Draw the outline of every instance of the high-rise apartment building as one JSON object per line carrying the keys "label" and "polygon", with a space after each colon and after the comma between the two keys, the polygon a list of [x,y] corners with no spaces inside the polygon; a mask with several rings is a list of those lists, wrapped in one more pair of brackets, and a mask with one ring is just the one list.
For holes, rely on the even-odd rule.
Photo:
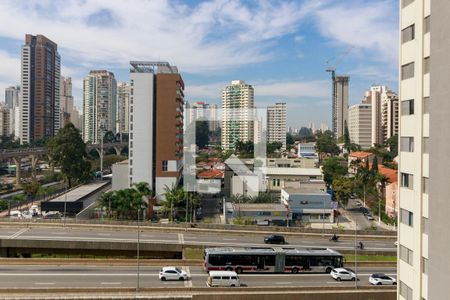
{"label": "high-rise apartment building", "polygon": [[121,133],[129,133],[129,103],[130,91],[130,87],[129,83],[123,82],[117,85],[117,114],[118,118],[117,119],[116,132]]}
{"label": "high-rise apartment building", "polygon": [[220,127],[220,123],[218,115],[218,105],[216,104],[211,104],[209,107],[210,116],[209,129],[209,130],[213,132],[218,130]]}
{"label": "high-rise apartment building", "polygon": [[384,143],[393,136],[398,135],[399,123],[399,100],[397,94],[389,90],[382,94],[381,101],[381,121],[383,141]]}
{"label": "high-rise apartment building", "polygon": [[332,130],[336,138],[342,137],[345,131],[345,127],[348,121],[348,104],[349,94],[348,90],[349,86],[349,76],[333,76],[333,88],[332,123]]}
{"label": "high-rise apartment building", "polygon": [[155,193],[158,199],[164,198],[165,189],[178,185],[182,173],[183,139],[183,116],[184,94],[184,82],[176,67],[166,62],[144,62],[132,61],[130,73],[130,121],[129,160],[130,184],[138,182],[147,182]]}
{"label": "high-rise apartment building", "polygon": [[267,107],[267,143],[274,142],[280,142],[282,145],[282,150],[286,150],[286,103],[281,103],[281,102]]}
{"label": "high-rise apartment building", "polygon": [[444,299],[448,298],[450,276],[448,272],[450,265],[448,254],[450,250],[450,238],[448,234],[448,220],[450,185],[448,184],[450,144],[447,139],[450,122],[448,116],[450,105],[448,98],[450,91],[448,83],[450,66],[448,55],[450,48],[448,13],[450,9],[450,2],[446,0],[402,0],[400,6],[400,26],[401,31],[400,54],[400,90],[399,167],[399,180],[398,273],[398,299],[403,300]]}
{"label": "high-rise apartment building", "polygon": [[379,144],[383,144],[391,137],[398,134],[398,98],[397,94],[390,90],[389,90],[387,86],[379,85],[374,85],[365,93],[365,97],[362,101],[363,104],[371,104],[372,107],[371,126],[372,145]]}
{"label": "high-rise apartment building", "polygon": [[372,115],[371,108],[371,104],[363,104],[357,104],[350,106],[349,111],[349,117],[348,126],[350,138],[351,142],[359,145],[363,148],[369,148],[372,146],[371,129],[372,121],[371,123]]}
{"label": "high-rise apartment building", "polygon": [[20,87],[18,86],[10,86],[5,89],[5,104],[8,108],[13,109],[19,106]]}
{"label": "high-rise apartment building", "polygon": [[247,141],[253,141],[254,133],[253,117],[254,107],[254,90],[252,86],[247,84],[242,80],[233,80],[230,85],[226,86],[222,91],[222,108],[221,145],[224,150],[231,150],[235,149],[235,143],[238,141],[246,142]]}
{"label": "high-rise apartment building", "polygon": [[7,107],[9,106],[1,104],[3,105],[0,105],[0,139],[2,135],[3,136],[9,136],[11,133],[10,122],[11,114],[10,114],[12,110]]}
{"label": "high-rise apartment building", "polygon": [[83,85],[83,140],[86,142],[99,143],[103,135],[109,131],[116,132],[117,87],[116,80],[113,73],[106,70],[92,70],[88,76],[84,78]]}
{"label": "high-rise apartment building", "polygon": [[71,115],[73,108],[74,105],[72,91],[72,81],[71,77],[67,77],[61,76],[60,93],[60,101],[61,117],[61,121],[60,119],[61,126],[63,126],[68,123],[71,122]]}
{"label": "high-rise apartment building", "polygon": [[42,35],[34,35],[27,34],[25,38],[25,45],[22,46],[21,53],[21,82],[22,94],[20,106],[20,139],[21,143],[28,143],[33,140],[42,138],[46,138],[54,136],[60,128],[60,58],[57,48],[57,44]]}
{"label": "high-rise apartment building", "polygon": [[[20,130],[20,94],[21,94],[19,86],[13,86],[5,88],[5,103],[6,107],[10,110],[9,113],[9,131],[8,135],[13,135],[17,138],[19,138]],[[17,119],[16,117],[17,114]]]}

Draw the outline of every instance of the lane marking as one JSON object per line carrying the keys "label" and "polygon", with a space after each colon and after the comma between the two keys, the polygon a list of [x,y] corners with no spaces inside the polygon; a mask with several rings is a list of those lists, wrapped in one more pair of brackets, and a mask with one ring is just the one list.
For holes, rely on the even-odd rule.
{"label": "lane marking", "polygon": [[186,266],[182,268],[186,271],[188,277],[187,280],[184,281],[184,286],[187,287],[192,287],[192,280],[189,266]]}
{"label": "lane marking", "polygon": [[292,284],[292,282],[275,282],[275,284],[284,285],[288,284]]}
{"label": "lane marking", "polygon": [[178,233],[178,239],[180,244],[184,244],[184,235],[182,233]]}
{"label": "lane marking", "polygon": [[63,232],[51,232],[51,234],[58,235],[64,235],[67,233]]}
{"label": "lane marking", "polygon": [[123,283],[119,282],[102,282],[101,285],[120,285]]}
{"label": "lane marking", "polygon": [[55,285],[55,283],[53,282],[36,282],[33,284],[38,285]]}
{"label": "lane marking", "polygon": [[98,235],[103,236],[111,236],[111,234],[109,233],[98,233]]}
{"label": "lane marking", "polygon": [[[52,273],[6,273],[2,272],[4,273],[0,273],[0,276],[22,277],[45,276],[64,276],[68,277],[72,276],[92,276],[90,277],[99,276],[108,276],[112,277],[125,276],[136,276],[136,273],[56,273],[58,272]],[[304,273],[296,274],[247,274],[245,273],[240,275],[240,277],[293,277],[297,278],[308,277],[329,277],[329,274],[308,274]],[[159,276],[159,273],[141,273],[140,276],[153,277]],[[205,273],[191,273],[190,276],[201,277],[205,277],[208,275]],[[363,273],[357,273],[358,276],[367,276],[373,274],[370,272]],[[384,274],[391,276],[396,277],[396,273],[389,272]]]}
{"label": "lane marking", "polygon": [[21,235],[27,231],[31,229],[29,228],[22,228],[22,229],[18,231],[12,235],[7,238],[9,239],[13,239]]}
{"label": "lane marking", "polygon": [[[40,236],[29,236],[25,237],[37,240],[55,240],[78,241],[89,241],[87,240],[101,241],[102,240],[111,242],[115,241],[122,242],[136,242],[136,239],[114,238],[90,237],[74,237]],[[214,246],[220,245],[233,246],[247,246],[256,247],[263,246],[267,247],[267,244],[238,243],[212,242],[196,241],[197,244],[207,245]],[[141,240],[141,242],[153,243],[155,242],[159,243],[180,244],[180,235],[181,237],[182,243],[185,243],[183,236],[180,232],[178,235],[179,239],[178,241],[145,239]],[[366,250],[381,250],[388,251],[392,250],[392,252],[398,251],[394,248],[390,247],[383,248],[367,247]],[[346,246],[333,246],[330,248],[337,249],[347,250],[349,249],[353,250],[355,246],[344,247]],[[301,245],[289,244],[290,247],[305,248],[305,245]],[[327,247],[330,245],[317,245],[317,247]]]}
{"label": "lane marking", "polygon": [[228,238],[223,238],[223,240],[234,241],[238,239]]}

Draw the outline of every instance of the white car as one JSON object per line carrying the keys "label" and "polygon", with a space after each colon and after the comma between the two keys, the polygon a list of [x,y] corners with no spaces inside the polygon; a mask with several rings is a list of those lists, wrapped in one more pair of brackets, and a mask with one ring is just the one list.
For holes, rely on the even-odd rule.
{"label": "white car", "polygon": [[331,277],[338,281],[345,280],[349,280],[353,281],[356,280],[356,275],[353,271],[343,268],[334,268],[330,273]]}
{"label": "white car", "polygon": [[188,275],[185,271],[180,268],[176,267],[164,267],[160,270],[159,275],[159,279],[163,281],[168,280],[178,280],[183,281],[188,279]]}
{"label": "white car", "polygon": [[370,274],[369,281],[372,285],[396,285],[397,283],[396,279],[392,277],[385,274],[380,273],[376,273],[371,275]]}

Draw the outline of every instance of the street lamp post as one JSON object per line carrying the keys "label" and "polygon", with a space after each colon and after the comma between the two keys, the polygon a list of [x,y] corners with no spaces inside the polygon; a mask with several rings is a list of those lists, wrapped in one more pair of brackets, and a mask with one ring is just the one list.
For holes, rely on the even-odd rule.
{"label": "street lamp post", "polygon": [[100,163],[100,178],[102,181],[103,177],[103,126],[101,126],[100,131]]}
{"label": "street lamp post", "polygon": [[140,213],[140,208],[138,208],[137,221],[137,280],[136,291],[139,292],[140,286],[140,259],[139,261],[140,253]]}
{"label": "street lamp post", "polygon": [[65,194],[64,207],[63,220],[64,228],[66,224],[66,217],[67,201],[67,194],[68,186],[66,182],[65,189]]}
{"label": "street lamp post", "polygon": [[354,235],[355,253],[355,271],[355,289],[357,289],[357,283],[358,279],[357,270],[357,223],[355,219],[355,230]]}

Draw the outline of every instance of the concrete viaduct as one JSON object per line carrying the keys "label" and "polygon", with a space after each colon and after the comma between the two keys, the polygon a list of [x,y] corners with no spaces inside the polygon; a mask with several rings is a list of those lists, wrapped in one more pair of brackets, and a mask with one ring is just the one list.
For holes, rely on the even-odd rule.
{"label": "concrete viaduct", "polygon": [[[33,180],[37,179],[36,178],[36,169],[37,163],[45,157],[49,153],[45,147],[39,147],[35,148],[29,148],[7,149],[0,150],[0,161],[10,160],[13,161],[16,166],[16,184],[20,184],[21,174],[21,167],[23,159],[29,159],[31,162],[31,172]],[[129,143],[103,143],[103,151],[111,149],[114,149],[117,155],[120,155],[123,150]],[[98,152],[100,157],[101,151],[101,144],[88,144],[86,147],[87,153],[94,149]]]}

